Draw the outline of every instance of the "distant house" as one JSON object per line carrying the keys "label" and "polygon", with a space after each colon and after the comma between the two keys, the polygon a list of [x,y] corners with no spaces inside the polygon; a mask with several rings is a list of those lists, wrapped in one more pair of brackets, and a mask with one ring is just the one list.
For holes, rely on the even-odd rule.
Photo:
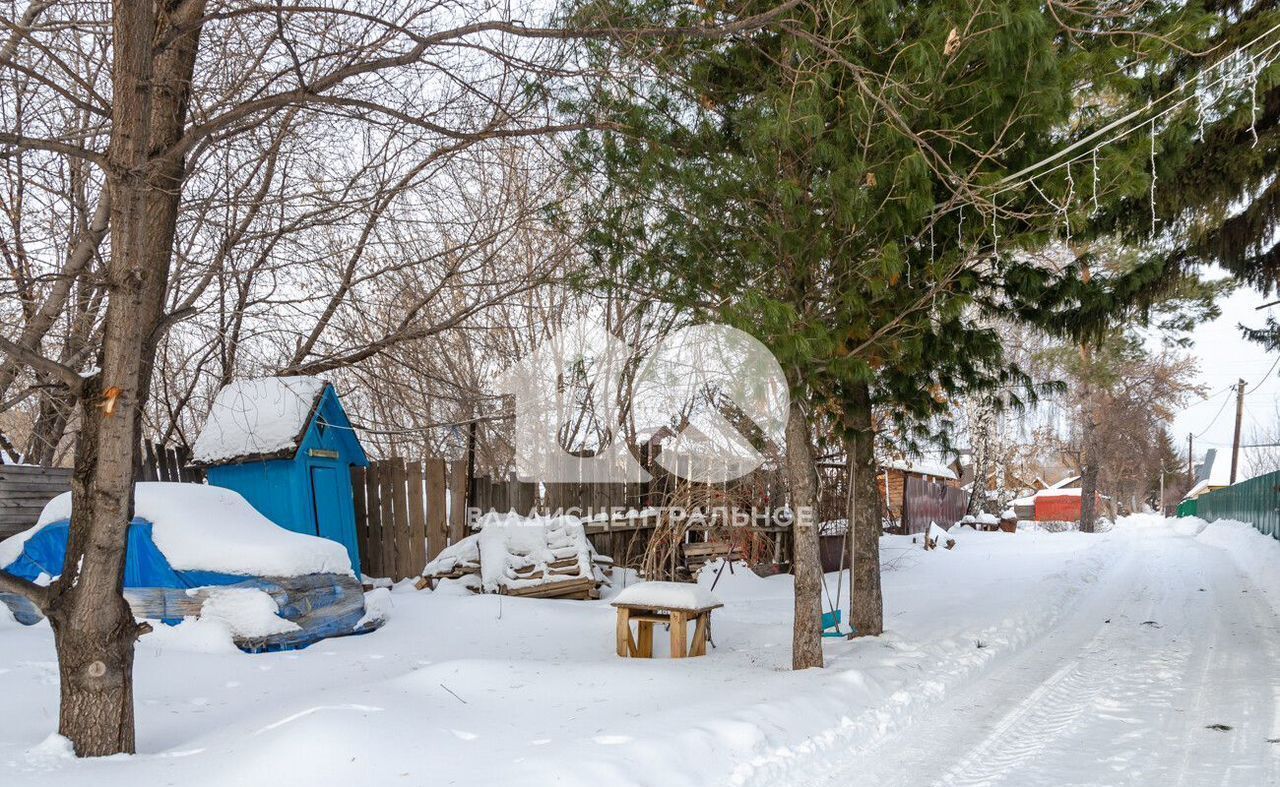
{"label": "distant house", "polygon": [[[1211,448],[1206,451],[1204,461],[1197,466],[1194,486],[1184,496],[1183,500],[1193,500],[1202,495],[1231,485],[1231,469],[1232,455],[1230,450],[1220,450]],[[1238,456],[1236,482],[1243,481],[1269,471],[1264,454],[1257,447],[1242,447]]]}
{"label": "distant house", "polygon": [[240,380],[227,385],[216,396],[204,427],[193,446],[193,464],[205,467],[208,483],[237,491],[258,511],[273,522],[292,531],[329,538],[345,546],[357,573],[360,566],[350,468],[367,466],[368,460],[332,385],[318,378],[299,376]]}
{"label": "distant house", "polygon": [[886,515],[895,522],[902,522],[906,489],[909,479],[915,478],[958,489],[960,485],[958,468],[936,460],[916,459],[902,459],[898,460],[882,459],[878,463],[878,479],[881,495],[884,502]]}
{"label": "distant house", "polygon": [[1081,477],[1077,475],[1069,475],[1030,494],[1013,500],[1010,505],[1019,520],[1054,521],[1073,521],[1079,519]]}

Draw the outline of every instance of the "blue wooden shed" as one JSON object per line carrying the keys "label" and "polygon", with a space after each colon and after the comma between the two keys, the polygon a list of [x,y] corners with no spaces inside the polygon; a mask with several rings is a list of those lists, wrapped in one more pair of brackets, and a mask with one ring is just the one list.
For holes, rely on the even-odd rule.
{"label": "blue wooden shed", "polygon": [[350,473],[351,466],[367,466],[368,460],[332,385],[318,378],[298,376],[240,380],[227,385],[216,395],[205,425],[193,447],[192,463],[205,467],[209,484],[236,490],[263,515],[286,529],[336,540],[345,546],[358,577],[360,560]]}

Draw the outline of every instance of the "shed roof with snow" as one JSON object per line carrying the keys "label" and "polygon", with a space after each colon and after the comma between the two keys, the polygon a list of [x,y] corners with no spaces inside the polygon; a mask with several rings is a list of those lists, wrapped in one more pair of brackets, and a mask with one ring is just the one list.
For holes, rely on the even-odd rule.
{"label": "shed roof with snow", "polygon": [[313,421],[318,417],[340,434],[335,435],[345,453],[350,453],[355,464],[366,465],[367,459],[330,384],[319,378],[307,376],[254,378],[234,381],[218,392],[211,406],[207,420],[193,447],[193,463],[207,465],[295,458]]}

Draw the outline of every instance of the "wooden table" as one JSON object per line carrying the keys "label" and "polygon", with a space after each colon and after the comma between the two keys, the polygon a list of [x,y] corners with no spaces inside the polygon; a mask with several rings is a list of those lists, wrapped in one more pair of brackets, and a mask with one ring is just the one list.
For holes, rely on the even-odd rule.
{"label": "wooden table", "polygon": [[[655,624],[669,624],[671,658],[680,658],[706,655],[706,648],[709,635],[711,610],[724,605],[720,604],[697,608],[681,609],[662,608],[637,604],[614,604],[617,609],[617,654],[621,657],[653,658],[653,629]],[[694,620],[695,626],[692,641],[689,641],[687,623]],[[637,624],[637,636],[633,638],[630,624],[634,620]]]}

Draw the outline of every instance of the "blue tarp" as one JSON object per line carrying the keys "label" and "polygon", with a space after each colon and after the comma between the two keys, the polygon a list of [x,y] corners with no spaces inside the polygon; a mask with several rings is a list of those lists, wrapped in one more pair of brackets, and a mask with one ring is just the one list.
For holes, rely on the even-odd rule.
{"label": "blue tarp", "polygon": [[[136,517],[128,527],[124,584],[125,588],[188,588],[213,585],[225,585],[243,582],[247,577],[208,571],[180,571],[173,569],[152,539],[152,523]],[[3,570],[33,582],[43,573],[55,578],[62,573],[70,529],[69,520],[61,520],[47,525],[27,540],[19,557]]]}

